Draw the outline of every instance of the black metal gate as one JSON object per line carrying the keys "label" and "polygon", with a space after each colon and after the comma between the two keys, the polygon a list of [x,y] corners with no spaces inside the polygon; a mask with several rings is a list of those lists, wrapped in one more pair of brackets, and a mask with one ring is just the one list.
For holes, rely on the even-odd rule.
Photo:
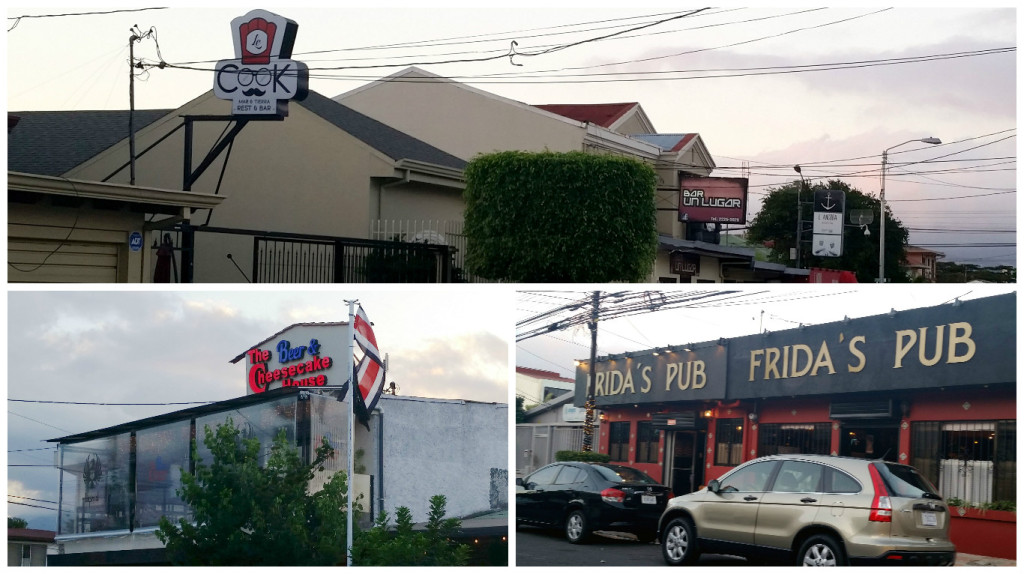
{"label": "black metal gate", "polygon": [[253,257],[254,283],[438,283],[451,282],[452,257],[448,246],[388,241],[365,240],[348,238],[318,239],[275,236],[254,236]]}
{"label": "black metal gate", "polygon": [[[248,281],[255,283],[444,283],[458,281],[460,274],[453,271],[453,248],[445,245],[310,235],[202,226],[196,227],[181,224],[174,229],[184,236],[194,232],[252,236],[252,278],[239,268]],[[189,249],[183,245],[178,251]]]}

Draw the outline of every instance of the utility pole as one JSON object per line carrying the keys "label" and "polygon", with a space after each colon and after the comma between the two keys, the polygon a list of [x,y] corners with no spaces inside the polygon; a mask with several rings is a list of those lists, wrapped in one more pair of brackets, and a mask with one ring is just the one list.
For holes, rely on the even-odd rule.
{"label": "utility pole", "polygon": [[583,429],[584,433],[582,448],[583,452],[592,452],[594,415],[595,408],[594,397],[594,391],[596,383],[597,326],[599,314],[599,302],[600,292],[595,290],[592,295],[590,320],[588,325],[591,332],[591,344],[589,370],[589,379],[585,407],[586,411]]}
{"label": "utility pole", "polygon": [[129,143],[130,165],[130,185],[134,186],[136,181],[135,172],[135,159],[136,155],[135,150],[134,123],[134,81],[135,73],[134,44],[143,38],[137,32],[138,28],[136,24],[131,30],[132,34],[129,40],[130,59],[129,60],[129,94],[130,102],[129,125]]}

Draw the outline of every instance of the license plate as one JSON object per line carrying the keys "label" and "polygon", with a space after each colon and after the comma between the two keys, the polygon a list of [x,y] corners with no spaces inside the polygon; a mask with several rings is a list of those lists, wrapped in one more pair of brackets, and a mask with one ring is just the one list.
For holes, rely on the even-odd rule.
{"label": "license plate", "polygon": [[[641,499],[642,504],[655,504],[657,503],[656,498],[654,495],[643,495],[642,494]],[[934,521],[934,516],[933,519]]]}
{"label": "license plate", "polygon": [[921,517],[923,527],[924,526],[937,526],[937,517],[936,513],[932,512],[922,512]]}

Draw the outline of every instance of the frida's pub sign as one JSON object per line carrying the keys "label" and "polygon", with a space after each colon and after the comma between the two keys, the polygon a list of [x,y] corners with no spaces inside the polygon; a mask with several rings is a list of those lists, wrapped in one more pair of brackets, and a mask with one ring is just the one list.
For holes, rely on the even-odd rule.
{"label": "frida's pub sign", "polygon": [[243,16],[232,20],[231,26],[236,59],[218,61],[215,70],[214,93],[219,98],[233,101],[232,115],[271,115],[286,116],[288,99],[303,100],[308,93],[308,68],[305,64],[290,59],[298,26],[296,22],[264,10],[254,10]]}

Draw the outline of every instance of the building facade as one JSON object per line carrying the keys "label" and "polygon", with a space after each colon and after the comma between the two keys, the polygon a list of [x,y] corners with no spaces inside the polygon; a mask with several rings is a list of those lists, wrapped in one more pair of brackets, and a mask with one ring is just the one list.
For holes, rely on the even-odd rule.
{"label": "building facade", "polygon": [[[810,453],[883,459],[913,465],[938,487],[943,496],[963,506],[1006,507],[1016,502],[1016,294],[1010,294],[827,324],[601,358],[596,362],[594,399],[601,412],[600,450],[616,461],[640,469],[670,486],[676,495],[692,492],[741,463],[760,456],[782,453]],[[584,362],[577,371],[575,404],[581,407],[587,397],[590,369]]]}
{"label": "building facade", "polygon": [[[178,496],[182,472],[195,472],[196,464],[209,464],[213,455],[203,441],[206,431],[229,421],[240,429],[242,437],[259,439],[261,464],[265,464],[273,440],[281,431],[305,461],[311,461],[324,438],[336,451],[310,484],[310,491],[318,491],[335,472],[348,470],[348,452],[354,452],[353,492],[363,511],[360,518],[366,527],[381,510],[394,517],[397,507],[408,507],[415,522],[427,521],[430,497],[438,493],[447,497],[446,516],[462,517],[508,509],[508,404],[446,399],[383,395],[364,423],[355,425],[351,450],[348,443],[350,393],[339,399],[347,374],[347,323],[294,324],[246,349],[233,360],[244,364],[244,396],[52,440],[57,443],[61,482],[55,564],[159,564],[167,562],[162,543],[156,537],[160,517],[189,519],[191,510]],[[189,446],[195,440],[197,457],[193,457]]]}

